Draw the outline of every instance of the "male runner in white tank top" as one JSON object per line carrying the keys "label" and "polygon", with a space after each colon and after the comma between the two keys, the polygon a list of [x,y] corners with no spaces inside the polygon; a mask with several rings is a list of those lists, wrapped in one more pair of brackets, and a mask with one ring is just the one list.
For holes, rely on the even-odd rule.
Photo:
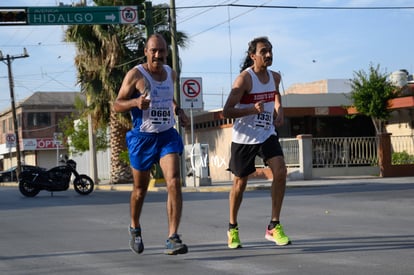
{"label": "male runner in white tank top", "polygon": [[126,138],[134,182],[133,189],[130,199],[130,210],[131,220],[129,229],[130,233],[130,249],[137,254],[144,252],[144,245],[142,239],[140,217],[142,208],[150,180],[150,171],[154,163],[159,162],[167,186],[168,196],[167,200],[168,236],[166,243],[165,253],[172,255],[187,253],[187,246],[183,243],[177,233],[182,211],[182,198],[179,165],[179,157],[182,153],[183,149],[182,139],[174,127],[175,123],[174,115],[177,115],[182,126],[186,126],[190,122],[183,110],[179,108],[174,99],[174,83],[177,73],[165,64],[168,51],[165,39],[159,34],[154,34],[148,38],[144,51],[146,58],[146,63],[134,67],[126,74],[113,107],[116,112],[131,112],[133,127],[127,134]]}
{"label": "male runner in white tank top", "polygon": [[280,214],[285,192],[287,171],[284,160],[283,152],[279,142],[275,126],[282,126],[284,118],[279,87],[281,78],[279,74],[268,69],[272,64],[273,59],[272,46],[267,37],[260,37],[250,41],[246,58],[241,68],[241,73],[234,81],[231,92],[223,109],[223,115],[228,118],[234,118],[233,133],[229,169],[234,175],[234,180],[229,196],[229,228],[227,232],[228,238],[228,247],[233,249],[242,247],[237,220],[239,210],[249,175],[255,171],[255,156],[261,157],[271,170],[273,177],[271,189],[272,202],[271,207],[271,219],[265,231],[265,238],[282,246],[291,243],[289,237],[284,232],[280,219]]}

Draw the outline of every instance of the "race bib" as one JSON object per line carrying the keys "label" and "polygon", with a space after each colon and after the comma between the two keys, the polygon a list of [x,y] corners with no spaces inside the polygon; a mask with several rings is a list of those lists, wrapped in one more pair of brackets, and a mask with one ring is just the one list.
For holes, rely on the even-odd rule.
{"label": "race bib", "polygon": [[171,108],[165,107],[154,107],[149,110],[149,119],[151,123],[152,124],[156,124],[158,125],[163,124],[169,124],[172,116],[171,113]]}
{"label": "race bib", "polygon": [[254,126],[256,127],[260,127],[266,129],[266,130],[270,128],[272,121],[272,114],[269,112],[263,112],[256,115],[254,121]]}

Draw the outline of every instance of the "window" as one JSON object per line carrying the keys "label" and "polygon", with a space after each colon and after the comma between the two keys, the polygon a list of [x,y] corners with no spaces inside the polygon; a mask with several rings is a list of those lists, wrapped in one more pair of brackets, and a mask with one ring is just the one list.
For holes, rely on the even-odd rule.
{"label": "window", "polygon": [[50,113],[44,112],[39,112],[37,113],[28,113],[28,125],[29,127],[50,126],[51,122],[51,117]]}
{"label": "window", "polygon": [[13,118],[12,117],[8,119],[8,125],[9,123],[8,127],[9,129],[7,130],[12,131],[14,130],[13,122]]}

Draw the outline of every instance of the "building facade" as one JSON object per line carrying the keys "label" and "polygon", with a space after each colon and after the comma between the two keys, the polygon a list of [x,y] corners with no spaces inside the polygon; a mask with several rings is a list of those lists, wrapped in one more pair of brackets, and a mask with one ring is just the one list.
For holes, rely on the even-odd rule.
{"label": "building facade", "polygon": [[[75,106],[75,101],[77,97],[83,98],[79,92],[35,92],[34,94],[22,101],[16,104],[16,113],[18,128],[18,134],[21,160],[22,164],[34,165],[46,168],[50,168],[57,165],[60,154],[68,154],[63,144],[65,138],[62,133],[62,129],[59,128],[59,121],[69,116],[76,111]],[[17,165],[16,144],[12,141],[16,137],[13,125],[13,114],[11,108],[0,113],[0,164],[4,170]]]}
{"label": "building facade", "polygon": [[[349,118],[350,112],[349,108],[352,104],[349,94],[351,90],[349,81],[344,79],[334,79],[294,85],[282,95],[282,103],[284,107],[285,125],[277,130],[280,138],[295,138],[300,135],[310,135],[317,138],[338,137],[375,137],[376,133],[371,118],[353,112],[354,118]],[[198,114],[194,116],[193,134],[190,128],[185,129],[184,139],[186,144],[197,143],[209,145],[208,161],[211,181],[225,181],[233,179],[231,173],[227,170],[230,157],[230,148],[233,120],[224,118],[221,109]],[[403,96],[390,101],[391,116],[386,126],[388,132],[394,135],[414,135],[414,85],[409,83]]]}

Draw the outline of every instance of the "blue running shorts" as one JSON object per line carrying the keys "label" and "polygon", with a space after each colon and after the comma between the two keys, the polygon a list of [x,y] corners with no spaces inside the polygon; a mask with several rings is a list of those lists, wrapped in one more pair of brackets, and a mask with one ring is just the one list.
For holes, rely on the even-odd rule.
{"label": "blue running shorts", "polygon": [[162,157],[168,154],[175,153],[182,154],[184,148],[181,136],[180,136],[175,128],[170,128],[169,130],[159,133],[145,133],[139,132],[133,129],[127,132],[126,139],[130,162],[131,167],[140,171],[147,171],[151,169],[153,164],[158,162]]}

